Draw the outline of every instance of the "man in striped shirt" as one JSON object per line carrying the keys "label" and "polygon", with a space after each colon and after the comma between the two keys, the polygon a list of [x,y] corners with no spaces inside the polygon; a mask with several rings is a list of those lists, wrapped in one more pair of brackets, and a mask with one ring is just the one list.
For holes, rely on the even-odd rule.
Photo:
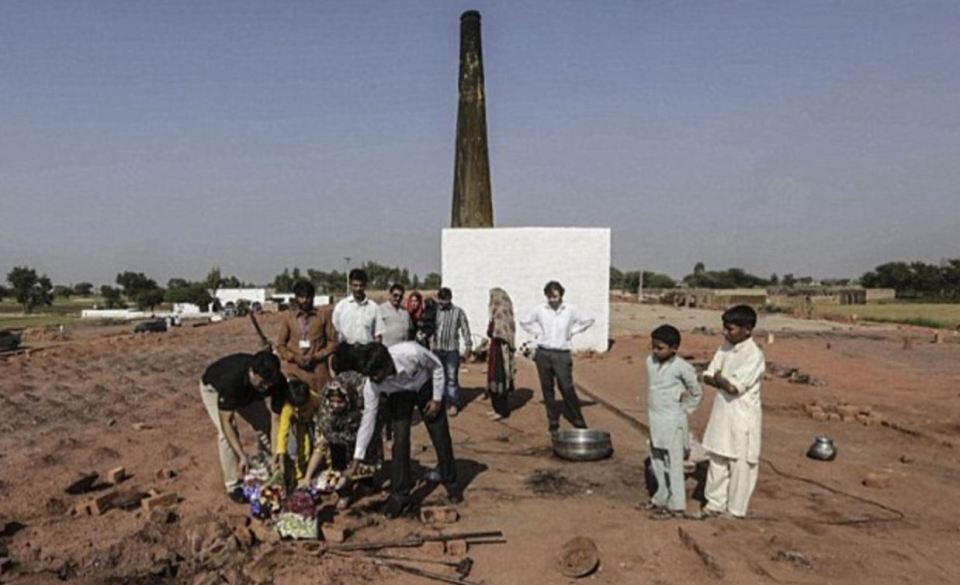
{"label": "man in striped shirt", "polygon": [[446,381],[444,391],[449,416],[453,417],[457,416],[460,407],[458,373],[461,356],[460,351],[460,340],[462,336],[465,349],[463,356],[469,355],[472,349],[472,343],[468,320],[463,310],[452,303],[452,291],[446,287],[442,287],[437,293],[438,305],[436,313],[436,327],[432,347],[444,367]]}

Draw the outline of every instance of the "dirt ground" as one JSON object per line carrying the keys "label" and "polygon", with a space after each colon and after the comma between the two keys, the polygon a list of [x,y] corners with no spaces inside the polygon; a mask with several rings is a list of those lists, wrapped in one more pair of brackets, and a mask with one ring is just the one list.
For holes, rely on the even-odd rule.
{"label": "dirt ground", "polygon": [[[696,363],[706,362],[720,341],[718,312],[696,311],[692,320],[683,310],[617,303],[612,312],[615,341],[609,354],[578,356],[574,375],[585,390],[602,398],[603,405],[583,397],[588,424],[612,432],[615,451],[610,459],[592,463],[568,463],[552,456],[535,371],[521,359],[513,415],[504,422],[489,423],[480,393],[484,366],[467,363],[462,372],[466,409],[451,422],[460,475],[469,482],[454,531],[502,530],[508,543],[472,546],[468,554],[476,562],[468,580],[489,583],[571,583],[556,568],[558,551],[566,540],[581,534],[596,541],[602,565],[588,580],[598,583],[953,583],[960,572],[960,444],[960,339],[950,334],[934,345],[931,331],[890,327],[866,328],[783,320],[771,344],[759,333],[769,363],[763,387],[764,413],[763,461],[748,520],[653,521],[633,506],[646,499],[644,477],[645,437],[613,409],[646,423],[643,363],[651,325],[672,321],[684,331],[682,353]],[[334,583],[349,585],[375,581],[426,584],[426,580],[360,561],[324,555],[300,544],[274,541],[251,525],[261,542],[231,536],[247,510],[223,496],[213,428],[199,400],[197,380],[206,364],[227,353],[257,350],[257,339],[248,321],[237,319],[218,324],[139,336],[113,331],[104,336],[85,336],[37,352],[0,359],[0,546],[13,561],[3,567],[0,580],[28,583]],[[102,515],[70,515],[76,504],[111,490],[150,491],[178,493],[172,514],[113,509]],[[430,532],[413,516],[387,522],[378,513],[379,495],[357,503],[344,520],[355,530],[348,542],[398,538],[412,532]],[[116,487],[85,495],[67,495],[65,488],[87,471],[103,472],[123,465],[132,477]],[[873,413],[866,421],[814,420],[803,407],[818,399],[827,412],[844,403]],[[810,461],[804,454],[816,435],[832,436],[840,451],[836,461]],[[414,454],[421,466],[430,467],[434,459],[423,427],[414,430]],[[690,427],[699,435],[705,426],[713,394],[710,388]],[[820,384],[791,383],[784,375],[795,368]],[[702,472],[688,478],[688,491],[696,496]],[[263,325],[272,333],[279,321],[268,316]],[[442,489],[426,496],[428,503],[441,496]],[[427,550],[404,551],[425,558]]]}

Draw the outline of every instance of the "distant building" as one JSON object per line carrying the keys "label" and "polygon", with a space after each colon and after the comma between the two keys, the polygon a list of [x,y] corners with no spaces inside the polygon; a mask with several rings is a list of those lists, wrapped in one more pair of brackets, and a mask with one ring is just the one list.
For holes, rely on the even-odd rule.
{"label": "distant building", "polygon": [[661,295],[662,302],[679,306],[706,308],[727,308],[734,305],[743,304],[759,307],[767,303],[768,295],[766,289],[673,289],[663,291]]}

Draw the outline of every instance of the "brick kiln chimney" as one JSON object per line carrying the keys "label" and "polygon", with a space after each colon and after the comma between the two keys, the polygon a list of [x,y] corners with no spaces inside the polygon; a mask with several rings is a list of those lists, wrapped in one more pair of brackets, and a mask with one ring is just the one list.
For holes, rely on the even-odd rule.
{"label": "brick kiln chimney", "polygon": [[461,14],[461,32],[459,86],[459,102],[457,124],[452,214],[451,227],[493,227],[493,213],[485,115],[485,99],[480,30],[480,13],[472,10]]}

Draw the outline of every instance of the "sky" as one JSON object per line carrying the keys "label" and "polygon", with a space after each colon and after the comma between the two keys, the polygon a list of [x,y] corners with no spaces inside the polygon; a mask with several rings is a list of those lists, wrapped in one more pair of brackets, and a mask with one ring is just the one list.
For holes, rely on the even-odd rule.
{"label": "sky", "polygon": [[1,0],[0,5],[0,271],[27,264],[61,282],[109,283],[122,270],[142,271],[162,283],[171,277],[202,278],[213,265],[246,281],[267,282],[285,266],[343,270],[346,257],[408,267],[421,275],[440,269],[440,230],[450,223],[456,118],[460,12],[480,10],[495,225],[611,227],[613,265],[683,276],[700,260],[711,270],[737,266],[753,272],[853,278],[885,261],[960,258],[960,2],[857,0],[824,2],[478,1],[367,2],[275,1]]}

